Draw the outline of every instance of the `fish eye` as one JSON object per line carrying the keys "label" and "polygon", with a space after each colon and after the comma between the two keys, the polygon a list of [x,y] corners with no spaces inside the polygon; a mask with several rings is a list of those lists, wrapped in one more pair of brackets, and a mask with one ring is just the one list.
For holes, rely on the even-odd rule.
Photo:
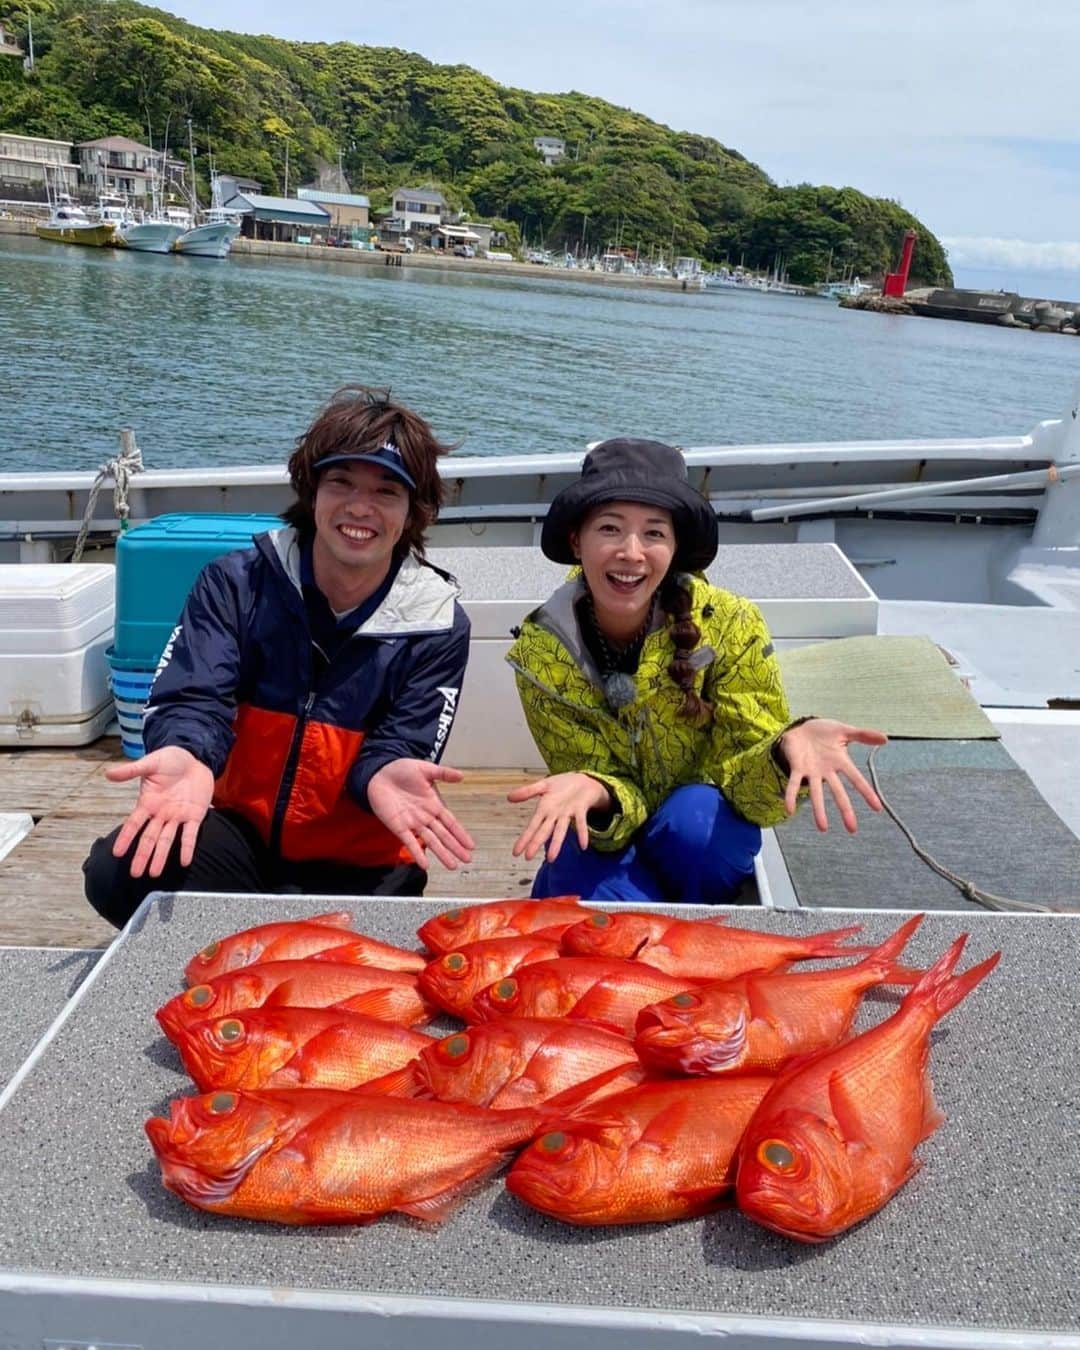
{"label": "fish eye", "polygon": [[459,908],[445,912],[440,916],[443,922],[452,926],[460,924],[463,920],[463,910]]}
{"label": "fish eye", "polygon": [[679,1008],[687,1008],[696,1006],[700,1000],[696,995],[688,992],[684,992],[672,997],[670,1001],[673,1006]]}
{"label": "fish eye", "polygon": [[605,913],[597,913],[589,917],[589,923],[593,926],[599,928],[603,928],[611,925],[612,921],[611,916]]}
{"label": "fish eye", "polygon": [[450,975],[462,975],[468,967],[468,958],[460,952],[449,953],[444,957],[441,964],[445,972]]}
{"label": "fish eye", "polygon": [[540,1138],[537,1142],[537,1150],[549,1156],[554,1156],[566,1151],[570,1143],[568,1135],[562,1131],[551,1131]]}
{"label": "fish eye", "polygon": [[759,1162],[769,1170],[784,1175],[791,1175],[797,1169],[797,1161],[795,1155],[789,1147],[780,1140],[769,1139],[762,1142],[757,1149],[757,1155]]}
{"label": "fish eye", "polygon": [[440,1050],[445,1057],[452,1060],[460,1059],[468,1054],[470,1047],[470,1041],[467,1034],[459,1033],[448,1038],[440,1044]]}
{"label": "fish eye", "polygon": [[199,1007],[203,1007],[212,1002],[214,996],[213,989],[208,985],[204,984],[195,987],[187,992],[186,998],[190,1006]]}
{"label": "fish eye", "polygon": [[217,1115],[229,1113],[235,1108],[238,1098],[235,1093],[227,1092],[215,1093],[207,1105],[207,1109],[213,1114]]}
{"label": "fish eye", "polygon": [[200,959],[208,961],[214,959],[220,950],[221,946],[220,941],[213,941],[199,952]]}
{"label": "fish eye", "polygon": [[244,1027],[238,1019],[228,1019],[219,1023],[215,1029],[218,1038],[225,1043],[231,1043],[240,1039],[244,1033]]}
{"label": "fish eye", "polygon": [[514,998],[518,991],[517,980],[510,978],[502,980],[495,984],[492,990],[492,998],[496,1000],[505,1002]]}

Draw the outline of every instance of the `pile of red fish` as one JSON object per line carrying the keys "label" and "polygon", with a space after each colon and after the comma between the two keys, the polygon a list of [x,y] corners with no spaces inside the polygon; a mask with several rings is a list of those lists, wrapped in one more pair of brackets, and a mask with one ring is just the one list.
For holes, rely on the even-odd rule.
{"label": "pile of red fish", "polygon": [[[212,943],[185,967],[189,987],[158,1010],[157,1018],[202,1094],[173,1101],[168,1119],[152,1118],[146,1126],[168,1190],[211,1212],[289,1223],[367,1222],[393,1210],[431,1221],[446,1216],[465,1192],[517,1154],[505,1181],[514,1196],[555,1219],[586,1226],[664,1221],[705,1214],[731,1197],[750,1219],[792,1238],[811,1243],[834,1237],[878,1210],[918,1168],[913,1149],[942,1123],[928,1073],[931,1029],[997,964],[1000,952],[957,975],[964,934],[925,972],[898,963],[922,916],[917,913],[876,949],[848,944],[857,926],[800,938],[738,928],[713,915],[689,921],[652,913],[595,911],[567,898],[474,905],[429,919],[417,933],[435,959],[352,932],[348,910],[253,928]],[[887,983],[911,986],[895,1013],[861,1035],[850,1034],[863,994]],[[466,1027],[439,1040],[416,1029],[448,1012]],[[848,965],[798,970],[798,962],[849,957]]]}

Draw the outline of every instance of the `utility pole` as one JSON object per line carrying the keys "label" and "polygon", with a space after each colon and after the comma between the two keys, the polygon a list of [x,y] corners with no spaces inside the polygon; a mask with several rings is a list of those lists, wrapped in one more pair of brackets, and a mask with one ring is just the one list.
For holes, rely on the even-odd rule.
{"label": "utility pole", "polygon": [[28,39],[28,56],[25,64],[25,68],[28,72],[34,70],[34,53],[32,27],[32,13],[28,6],[27,11]]}
{"label": "utility pole", "polygon": [[286,137],[285,146],[284,186],[284,197],[288,198],[289,178],[289,141]]}

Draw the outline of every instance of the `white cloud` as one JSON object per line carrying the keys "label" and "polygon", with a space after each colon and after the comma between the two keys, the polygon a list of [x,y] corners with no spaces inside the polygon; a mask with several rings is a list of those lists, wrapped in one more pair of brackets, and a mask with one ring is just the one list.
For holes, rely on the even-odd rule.
{"label": "white cloud", "polygon": [[1019,239],[968,236],[970,237],[944,237],[941,241],[948,251],[950,266],[1019,268],[1036,271],[1080,271],[1080,242],[1035,242]]}

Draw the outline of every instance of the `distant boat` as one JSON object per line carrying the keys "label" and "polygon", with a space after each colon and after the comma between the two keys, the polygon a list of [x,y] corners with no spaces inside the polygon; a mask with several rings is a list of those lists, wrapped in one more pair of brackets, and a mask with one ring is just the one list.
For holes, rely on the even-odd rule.
{"label": "distant boat", "polygon": [[[205,257],[222,259],[228,256],[233,240],[239,235],[241,212],[226,209],[222,203],[219,179],[216,173],[211,173],[212,198],[210,207],[203,217],[202,223],[186,230],[177,238],[173,246],[176,252],[189,256]],[[194,164],[192,164],[192,180],[194,184]]]}
{"label": "distant boat", "polygon": [[845,281],[828,281],[820,285],[815,293],[822,298],[839,299],[845,297],[855,297],[874,290],[873,286],[862,282],[857,275],[853,278]]}
{"label": "distant boat", "polygon": [[140,221],[133,221],[118,229],[118,241],[128,248],[138,251],[166,254],[172,251],[175,243],[184,234],[184,226],[169,220],[164,216],[149,215]]}
{"label": "distant boat", "polygon": [[115,222],[110,220],[92,221],[81,206],[76,205],[67,194],[60,194],[54,203],[47,221],[36,226],[37,237],[47,240],[96,247],[104,247],[113,243],[116,227]]}

